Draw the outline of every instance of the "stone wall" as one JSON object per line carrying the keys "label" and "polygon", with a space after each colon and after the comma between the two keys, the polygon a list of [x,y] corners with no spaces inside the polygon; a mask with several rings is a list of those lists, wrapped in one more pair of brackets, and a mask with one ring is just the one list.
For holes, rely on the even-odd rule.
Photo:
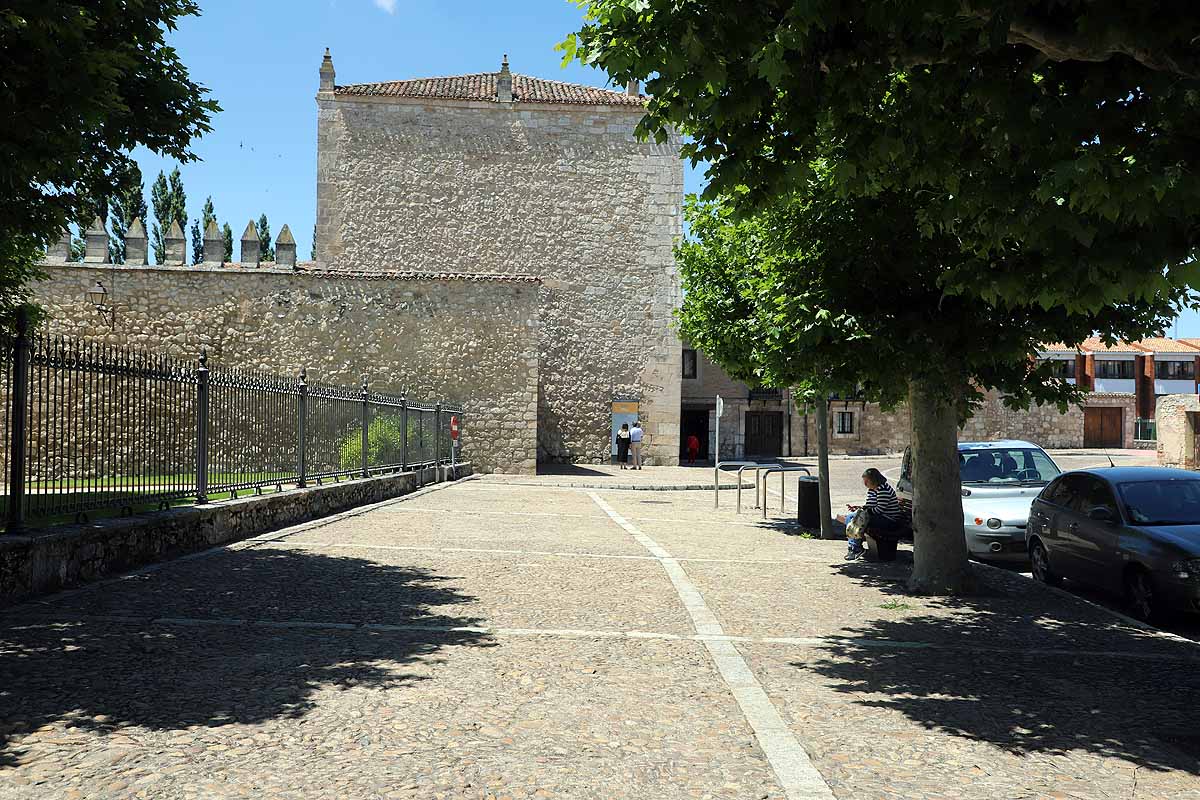
{"label": "stone wall", "polygon": [[[481,471],[534,472],[536,464],[538,368],[537,282],[515,276],[459,278],[427,275],[322,273],[314,270],[242,269],[236,265],[178,268],[45,263],[47,278],[34,286],[35,299],[47,309],[49,331],[193,360],[206,347],[210,365],[250,369],[290,376],[307,366],[309,380],[356,387],[365,375],[377,391],[406,391],[411,399],[460,402],[465,410],[462,442],[464,458],[473,461]],[[86,292],[98,279],[104,282],[116,311],[113,329],[86,300]]]}
{"label": "stone wall", "polygon": [[1187,469],[1196,469],[1200,466],[1197,462],[1196,453],[1196,424],[1200,410],[1200,396],[1193,394],[1185,395],[1169,395],[1158,398],[1156,406],[1156,418],[1157,453],[1159,465]]}
{"label": "stone wall", "polygon": [[[1033,406],[1029,410],[1015,411],[1004,406],[998,392],[989,392],[980,406],[959,432],[959,441],[985,441],[1001,439],[1018,439],[1030,441],[1046,449],[1065,449],[1084,447],[1084,411],[1076,407],[1063,414],[1054,406]],[[873,403],[831,401],[829,426],[832,454],[864,455],[902,452],[911,442],[911,417],[905,404],[887,412]],[[1084,407],[1121,407],[1124,411],[1124,448],[1133,448],[1135,397],[1131,394],[1087,393]],[[808,426],[809,454],[816,454],[816,422],[811,407],[806,418],[802,416],[794,425],[793,453],[803,453],[804,424]],[[836,433],[836,420],[839,410],[854,413],[855,432],[848,435]]]}
{"label": "stone wall", "polygon": [[614,396],[639,397],[650,463],[677,463],[679,443],[681,348],[669,325],[680,295],[672,248],[681,231],[682,167],[675,138],[661,145],[637,140],[632,132],[643,111],[637,107],[518,104],[347,96],[319,94],[317,252],[322,264],[336,270],[374,270],[397,264],[413,270],[529,274],[539,276],[540,343],[538,458],[553,461],[608,461],[611,401]]}
{"label": "stone wall", "polygon": [[[155,562],[165,560],[410,493],[439,477],[432,467],[418,472],[408,472],[235,500],[203,506],[186,507],[25,534],[0,536],[0,607],[33,596],[49,593]],[[471,465],[463,464],[458,473],[459,478],[471,475]]]}

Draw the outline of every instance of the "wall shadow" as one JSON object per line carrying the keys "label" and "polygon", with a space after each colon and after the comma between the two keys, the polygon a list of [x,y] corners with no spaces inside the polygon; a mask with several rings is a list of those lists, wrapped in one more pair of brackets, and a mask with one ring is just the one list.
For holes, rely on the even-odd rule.
{"label": "wall shadow", "polygon": [[[0,616],[0,768],[16,764],[23,751],[21,741],[27,733],[54,721],[101,734],[130,726],[162,730],[255,723],[275,718],[302,717],[315,705],[314,694],[328,687],[400,688],[421,679],[411,668],[418,662],[428,662],[447,647],[490,645],[489,636],[475,632],[425,630],[402,632],[322,627],[290,628],[240,624],[228,615],[249,620],[320,620],[338,617],[344,622],[387,621],[433,627],[480,626],[479,618],[441,614],[438,607],[471,603],[474,599],[445,584],[448,579],[426,570],[294,550],[250,549],[177,564],[159,572],[12,609]],[[186,617],[190,624],[150,622],[157,617]]]}
{"label": "wall shadow", "polygon": [[[981,591],[972,596],[931,600],[935,609],[952,609],[953,615],[918,614],[848,623],[844,641],[824,649],[824,655],[791,666],[827,679],[834,690],[851,696],[851,703],[901,714],[924,728],[994,745],[1018,755],[1084,753],[1122,759],[1143,768],[1200,775],[1200,738],[1193,718],[1200,699],[1200,647],[1156,637],[1086,608],[1071,608],[1073,603],[1019,577],[977,569]],[[852,562],[838,568],[844,575],[888,595],[903,595],[908,565]],[[926,649],[887,646],[886,642],[937,643],[939,647]]]}

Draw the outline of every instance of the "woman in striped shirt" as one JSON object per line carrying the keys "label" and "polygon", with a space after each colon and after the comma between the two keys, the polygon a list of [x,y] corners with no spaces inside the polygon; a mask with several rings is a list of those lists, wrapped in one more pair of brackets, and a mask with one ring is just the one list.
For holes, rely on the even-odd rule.
{"label": "woman in striped shirt", "polygon": [[[871,512],[870,528],[884,531],[898,529],[904,524],[905,516],[895,492],[881,472],[873,467],[863,473],[863,483],[868,491],[863,507]],[[848,552],[845,560],[855,560],[861,557],[864,552],[862,540],[848,539]],[[849,519],[838,518],[848,523]]]}

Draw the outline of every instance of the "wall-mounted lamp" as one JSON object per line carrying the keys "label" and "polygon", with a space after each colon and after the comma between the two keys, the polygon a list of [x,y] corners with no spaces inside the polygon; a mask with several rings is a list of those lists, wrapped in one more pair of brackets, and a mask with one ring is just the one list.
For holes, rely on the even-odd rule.
{"label": "wall-mounted lamp", "polygon": [[101,282],[97,281],[92,288],[87,291],[87,300],[94,306],[95,310],[103,316],[111,329],[115,329],[115,308],[108,303],[108,292]]}

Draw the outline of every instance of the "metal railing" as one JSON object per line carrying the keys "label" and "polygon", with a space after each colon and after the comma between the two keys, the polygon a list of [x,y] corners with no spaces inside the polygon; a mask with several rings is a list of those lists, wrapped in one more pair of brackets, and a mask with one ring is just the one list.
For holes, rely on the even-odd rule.
{"label": "metal railing", "polygon": [[404,394],[373,392],[365,380],[356,388],[308,382],[304,369],[292,378],[244,370],[210,367],[205,353],[193,364],[158,355],[65,338],[33,335],[21,316],[16,335],[0,339],[0,429],[6,446],[0,454],[4,528],[11,533],[21,530],[27,520],[80,521],[95,513],[132,511],[263,490],[438,466],[457,460],[450,420],[462,431],[462,408],[446,404],[409,401]]}
{"label": "metal railing", "polygon": [[1140,418],[1134,420],[1134,439],[1142,441],[1156,441],[1156,421],[1153,419],[1146,419]]}

